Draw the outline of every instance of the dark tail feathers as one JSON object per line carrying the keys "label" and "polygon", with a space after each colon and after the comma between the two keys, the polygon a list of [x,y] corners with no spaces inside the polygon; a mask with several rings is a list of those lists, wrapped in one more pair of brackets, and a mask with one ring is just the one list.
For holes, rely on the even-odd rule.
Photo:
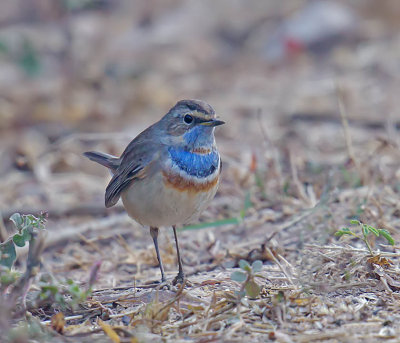
{"label": "dark tail feathers", "polygon": [[119,167],[120,159],[111,155],[99,152],[95,152],[91,151],[92,152],[86,152],[82,154],[91,160],[100,164],[112,170],[116,170]]}

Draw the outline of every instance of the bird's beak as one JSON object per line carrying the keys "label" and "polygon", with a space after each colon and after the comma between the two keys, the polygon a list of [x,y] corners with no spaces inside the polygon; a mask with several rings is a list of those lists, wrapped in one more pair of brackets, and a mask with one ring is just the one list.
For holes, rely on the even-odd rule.
{"label": "bird's beak", "polygon": [[214,119],[210,119],[212,120],[209,120],[199,123],[200,125],[207,126],[211,126],[213,127],[225,124],[225,122],[220,120]]}

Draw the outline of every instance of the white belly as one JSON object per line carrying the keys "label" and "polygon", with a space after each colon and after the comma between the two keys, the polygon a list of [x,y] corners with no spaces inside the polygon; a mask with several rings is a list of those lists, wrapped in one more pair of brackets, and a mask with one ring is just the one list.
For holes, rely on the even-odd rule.
{"label": "white belly", "polygon": [[[212,187],[204,191],[192,192],[165,185],[163,175],[160,173],[155,176],[141,180],[134,181],[128,189],[121,193],[121,197],[125,208],[130,217],[143,225],[155,227],[178,225],[186,224],[194,221],[207,206],[210,201],[214,197],[218,187],[218,181]],[[218,178],[219,169],[214,177]]]}

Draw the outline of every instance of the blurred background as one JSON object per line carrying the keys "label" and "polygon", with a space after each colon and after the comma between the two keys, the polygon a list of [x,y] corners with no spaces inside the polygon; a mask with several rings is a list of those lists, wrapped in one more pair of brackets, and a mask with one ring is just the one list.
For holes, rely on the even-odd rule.
{"label": "blurred background", "polygon": [[[80,151],[95,148],[118,154],[136,134],[163,115],[176,101],[186,98],[197,98],[209,102],[227,123],[218,133],[218,139],[226,161],[233,160],[247,169],[250,154],[263,152],[263,135],[274,141],[282,140],[288,146],[296,133],[303,140],[310,140],[311,150],[300,154],[325,153],[322,149],[332,149],[332,140],[342,139],[340,126],[331,123],[340,122],[338,111],[338,87],[344,93],[348,118],[361,125],[384,126],[388,120],[398,120],[400,55],[400,4],[397,0],[311,1],[295,0],[287,1],[273,0],[258,2],[239,1],[199,1],[57,0],[16,0],[1,2],[0,11],[0,208],[8,214],[10,209],[30,207],[69,206],[92,197],[91,190],[100,200],[103,188],[88,173],[107,178],[106,172],[81,158]],[[260,119],[265,129],[264,135],[260,129]],[[317,134],[312,130],[317,123]]]}
{"label": "blurred background", "polygon": [[[84,151],[95,150],[120,155],[131,139],[160,118],[180,99],[201,99],[212,105],[225,124],[215,131],[223,162],[221,186],[217,195],[200,219],[201,223],[179,233],[183,263],[191,284],[185,287],[196,300],[191,311],[197,323],[198,299],[210,299],[199,334],[209,329],[247,335],[252,322],[256,332],[266,322],[263,341],[279,326],[297,341],[308,342],[322,337],[343,340],[326,334],[326,329],[368,335],[375,329],[372,341],[396,337],[396,333],[380,333],[396,323],[392,298],[399,289],[398,252],[380,237],[369,240],[373,248],[389,252],[391,267],[390,278],[384,279],[381,268],[366,262],[362,241],[346,237],[339,239],[333,234],[354,218],[375,227],[387,229],[398,243],[400,236],[400,0],[218,0],[12,0],[0,2],[0,242],[4,242],[12,232],[9,217],[15,212],[36,214],[46,210],[49,215],[42,271],[61,279],[70,278],[82,286],[97,275],[95,289],[100,292],[76,323],[86,322],[87,334],[94,333],[93,324],[99,315],[105,321],[112,312],[123,321],[125,308],[137,306],[122,299],[136,299],[136,286],[159,278],[158,264],[149,233],[127,217],[121,205],[105,210],[103,193],[110,178],[107,170],[81,156]],[[240,259],[263,261],[263,295],[258,308],[244,304],[238,321],[239,308],[223,325],[208,319],[219,311],[214,305],[226,302],[240,286],[229,275]],[[176,274],[176,258],[172,230],[161,230],[161,251],[168,279]],[[200,338],[180,312],[165,321],[198,342]],[[58,310],[56,301],[48,306],[28,305],[29,311],[40,320],[49,320]],[[102,289],[114,296],[107,309],[97,301]],[[17,269],[23,270],[27,247],[17,249]],[[306,330],[314,330],[312,338],[298,338]],[[36,279],[27,297],[32,296],[39,286]],[[8,318],[2,318],[0,324],[9,329]],[[139,302],[150,303],[147,294]],[[346,249],[346,242],[359,250]],[[100,272],[90,272],[101,263]],[[366,337],[348,341],[369,341]],[[294,299],[288,291],[295,290]]]}
{"label": "blurred background", "polygon": [[[398,157],[400,46],[400,2],[396,0],[311,1],[301,0],[235,1],[129,0],[15,0],[0,3],[0,207],[4,221],[14,212],[35,213],[49,210],[52,232],[65,232],[65,228],[79,224],[82,233],[89,228],[82,224],[96,216],[103,216],[122,211],[119,206],[106,212],[104,208],[104,190],[109,178],[107,171],[82,157],[82,151],[97,150],[119,155],[130,140],[165,113],[180,99],[198,98],[210,103],[226,124],[217,131],[217,139],[224,163],[221,189],[213,204],[203,216],[202,221],[235,217],[242,208],[246,194],[251,189],[254,234],[266,232],[265,221],[275,223],[315,205],[327,188],[343,185],[354,187],[367,184],[375,177],[398,184]],[[375,152],[388,146],[397,153],[377,162],[391,168],[361,169],[362,161],[370,161]],[[347,139],[343,133],[343,117],[350,127]],[[331,178],[334,170],[342,171],[339,178]],[[354,155],[347,149],[350,137]],[[235,233],[250,235],[241,228]],[[133,225],[123,222],[127,231]],[[354,156],[362,160],[354,164]]]}

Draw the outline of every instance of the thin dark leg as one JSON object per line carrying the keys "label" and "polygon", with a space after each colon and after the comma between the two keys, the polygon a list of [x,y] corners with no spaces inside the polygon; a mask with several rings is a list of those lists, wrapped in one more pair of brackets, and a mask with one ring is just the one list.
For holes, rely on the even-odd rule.
{"label": "thin dark leg", "polygon": [[158,262],[159,262],[159,266],[161,273],[161,281],[162,283],[166,281],[166,279],[162,262],[159,250],[158,243],[158,234],[159,230],[158,228],[150,227],[150,233],[153,239],[154,244],[157,256]]}
{"label": "thin dark leg", "polygon": [[178,274],[175,278],[174,281],[175,285],[177,283],[182,283],[184,279],[184,275],[181,257],[180,254],[179,246],[178,241],[176,230],[176,228],[177,227],[173,226],[173,230],[176,244],[177,255],[178,261],[179,271],[178,269]]}

